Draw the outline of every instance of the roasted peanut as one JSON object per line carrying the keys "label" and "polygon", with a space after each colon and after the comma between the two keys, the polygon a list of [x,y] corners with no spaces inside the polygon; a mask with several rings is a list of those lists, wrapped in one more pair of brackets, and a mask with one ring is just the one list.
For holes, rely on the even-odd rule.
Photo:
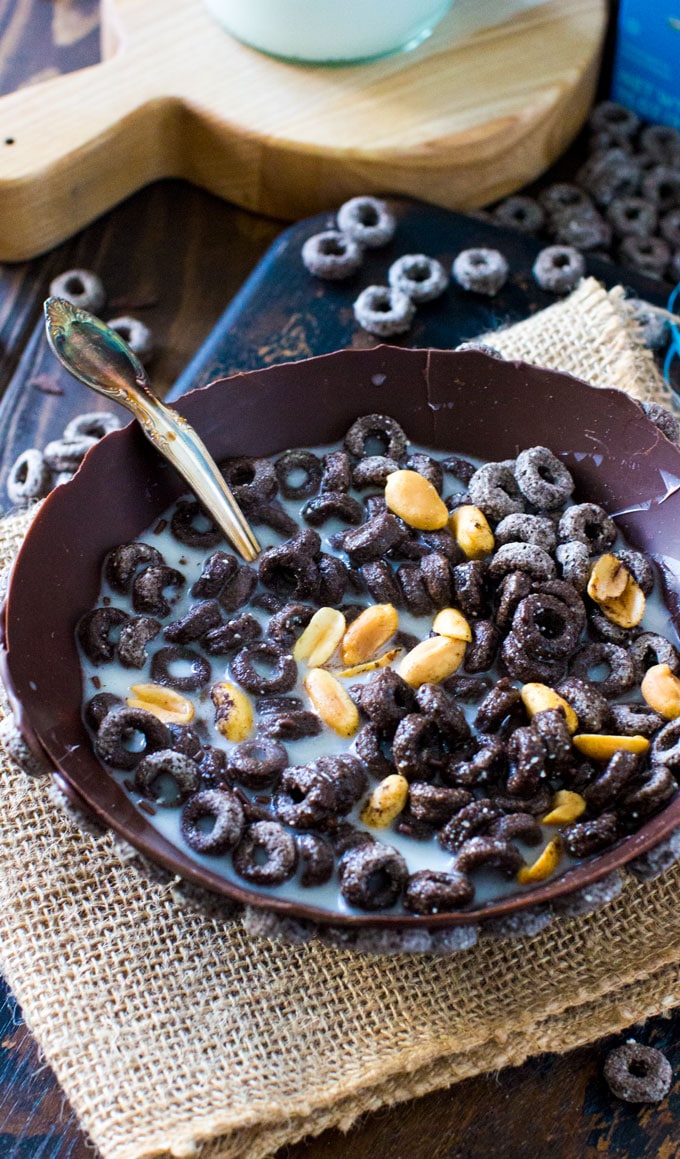
{"label": "roasted peanut", "polygon": [[675,719],[680,716],[680,680],[671,670],[668,664],[657,664],[647,670],[641,684],[641,691],[644,699],[651,708],[668,720]]}
{"label": "roasted peanut", "polygon": [[630,574],[624,564],[614,554],[608,553],[599,557],[597,561],[593,564],[587,586],[588,595],[598,604],[617,597],[623,593]]}
{"label": "roasted peanut", "polygon": [[341,736],[349,737],[355,733],[359,726],[359,714],[356,706],[347,692],[334,676],[323,668],[314,668],[309,670],[304,681],[304,686],[315,710],[327,726]]}
{"label": "roasted peanut", "polygon": [[555,871],[562,857],[562,846],[559,838],[553,838],[546,846],[538,858],[532,865],[522,867],[517,874],[517,880],[520,885],[536,883],[546,880]]}
{"label": "roasted peanut", "polygon": [[131,685],[130,691],[134,696],[127,698],[127,706],[135,708],[141,708],[151,713],[165,723],[187,724],[193,719],[195,712],[193,702],[173,689],[152,683]]}
{"label": "roasted peanut", "polygon": [[639,624],[645,614],[646,598],[636,581],[622,562],[614,554],[606,553],[597,560],[593,566],[587,586],[588,595],[596,602],[607,619],[618,626],[628,629]]}
{"label": "roasted peanut", "polygon": [[547,685],[535,682],[524,684],[521,690],[521,698],[528,715],[531,719],[536,714],[543,711],[560,708],[564,711],[568,731],[573,734],[578,726],[578,720],[575,712],[568,702]]}
{"label": "roasted peanut", "polygon": [[464,657],[466,645],[465,641],[438,635],[421,641],[404,657],[399,668],[399,673],[407,684],[416,687],[426,683],[438,683],[453,674],[459,667]]}
{"label": "roasted peanut", "polygon": [[211,698],[215,708],[215,726],[220,734],[230,741],[235,742],[241,742],[247,738],[253,728],[253,712],[251,703],[245,692],[237,685],[226,682],[218,682],[211,687]]}
{"label": "roasted peanut", "polygon": [[373,658],[382,646],[394,635],[398,627],[398,612],[392,604],[371,605],[363,611],[345,632],[341,647],[342,660],[345,665],[352,666],[360,664]]}
{"label": "roasted peanut", "polygon": [[567,790],[558,790],[554,795],[550,812],[542,818],[542,823],[551,826],[555,826],[572,823],[578,819],[586,810],[586,802],[580,794]]}
{"label": "roasted peanut", "polygon": [[624,736],[597,734],[578,734],[573,737],[573,744],[582,754],[595,760],[601,760],[608,761],[619,750],[642,754],[649,749],[650,741],[641,735]]}
{"label": "roasted peanut", "polygon": [[423,476],[413,470],[399,470],[388,475],[385,487],[385,500],[388,508],[412,527],[422,530],[437,530],[446,526],[448,519],[448,510],[432,484]]}
{"label": "roasted peanut", "polygon": [[448,522],[451,533],[461,549],[469,560],[481,559],[492,552],[495,544],[494,535],[484,513],[477,507],[473,505],[464,505],[455,509],[449,518]]}
{"label": "roasted peanut", "polygon": [[309,623],[294,645],[292,656],[297,662],[304,661],[311,667],[318,667],[327,662],[336,650],[346,630],[345,615],[340,611],[331,607],[321,607],[312,617]]}
{"label": "roasted peanut", "polygon": [[393,774],[388,776],[376,786],[361,813],[360,818],[363,823],[372,828],[386,828],[404,809],[408,797],[409,785],[405,777],[398,774]]}
{"label": "roasted peanut", "polygon": [[599,605],[602,612],[609,621],[625,629],[637,626],[641,621],[644,615],[646,606],[646,597],[633,577],[629,575],[623,593],[619,596],[610,600],[602,601]]}
{"label": "roasted peanut", "polygon": [[472,633],[469,623],[458,609],[447,607],[438,612],[432,624],[432,630],[439,635],[468,642],[472,642]]}
{"label": "roasted peanut", "polygon": [[383,653],[379,658],[356,665],[336,673],[339,678],[352,678],[358,675],[385,667],[392,663],[399,655],[402,649],[396,648]]}

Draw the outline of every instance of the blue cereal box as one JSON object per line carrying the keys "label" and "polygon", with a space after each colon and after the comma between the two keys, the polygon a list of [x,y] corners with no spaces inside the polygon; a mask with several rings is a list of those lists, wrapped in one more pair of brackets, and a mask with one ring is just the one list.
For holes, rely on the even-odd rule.
{"label": "blue cereal box", "polygon": [[638,113],[643,120],[672,126],[680,130],[680,0],[621,0],[619,12],[618,31],[612,86],[612,98]]}

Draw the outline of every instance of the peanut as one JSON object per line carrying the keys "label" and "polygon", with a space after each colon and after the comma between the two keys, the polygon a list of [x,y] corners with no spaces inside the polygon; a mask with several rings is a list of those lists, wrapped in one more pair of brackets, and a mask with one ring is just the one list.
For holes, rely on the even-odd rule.
{"label": "peanut", "polygon": [[251,703],[245,692],[237,685],[226,682],[218,682],[211,687],[211,698],[215,708],[215,725],[220,734],[230,741],[235,742],[241,742],[247,738],[253,728],[253,712]]}
{"label": "peanut", "polygon": [[448,522],[450,531],[461,549],[469,560],[481,559],[492,552],[495,544],[494,536],[486,517],[479,507],[472,505],[464,505],[455,509],[450,516]]}
{"label": "peanut", "polygon": [[667,664],[657,664],[647,670],[641,684],[641,691],[644,699],[651,708],[668,720],[675,719],[680,716],[680,680],[671,670]]}
{"label": "peanut", "polygon": [[311,667],[318,667],[327,662],[336,650],[346,630],[345,615],[340,611],[331,607],[321,607],[315,612],[306,628],[296,642],[292,654],[296,662],[305,661]]}
{"label": "peanut", "polygon": [[521,690],[521,698],[528,715],[531,719],[536,714],[543,711],[560,708],[564,711],[567,727],[570,733],[574,733],[578,726],[578,719],[572,707],[566,700],[545,684],[532,682],[524,685]]}
{"label": "peanut", "polygon": [[163,722],[170,723],[187,724],[193,719],[195,711],[193,703],[176,691],[161,685],[148,683],[132,685],[130,689],[133,696],[127,699],[128,707],[141,708],[150,712]]}
{"label": "peanut", "polygon": [[608,761],[616,752],[621,750],[640,754],[646,752],[650,745],[650,741],[641,735],[625,736],[597,734],[579,734],[573,737],[573,745],[580,752],[591,759]]}
{"label": "peanut", "polygon": [[365,825],[374,828],[386,828],[404,809],[408,797],[409,785],[405,777],[399,774],[394,774],[388,776],[376,786],[361,813],[360,818]]}
{"label": "peanut", "polygon": [[631,628],[637,626],[644,616],[646,604],[646,597],[633,577],[629,575],[623,592],[620,596],[603,601],[599,605],[602,612],[609,621],[623,628]]}
{"label": "peanut", "polygon": [[599,557],[592,567],[587,587],[588,595],[598,604],[621,595],[626,587],[627,580],[630,574],[624,564],[614,554],[608,553]]}
{"label": "peanut", "polygon": [[385,500],[388,508],[412,527],[422,530],[437,530],[446,526],[448,519],[448,510],[432,484],[423,476],[413,470],[400,470],[387,475],[385,490]]}
{"label": "peanut", "polygon": [[316,712],[327,725],[340,736],[348,737],[353,735],[359,727],[359,714],[356,706],[347,692],[334,676],[323,668],[314,668],[309,670],[304,681],[304,686]]}
{"label": "peanut", "polygon": [[346,631],[342,640],[341,651],[343,663],[348,666],[358,665],[373,658],[382,646],[394,635],[398,627],[398,613],[392,604],[371,605],[362,612]]}
{"label": "peanut", "polygon": [[587,587],[588,594],[599,606],[605,617],[613,623],[623,628],[630,628],[639,624],[644,615],[646,604],[646,597],[629,571],[615,555],[606,552],[593,565]]}
{"label": "peanut", "polygon": [[556,826],[571,823],[576,820],[585,812],[586,802],[580,794],[567,790],[558,790],[554,795],[550,812],[542,818],[542,824]]}
{"label": "peanut", "polygon": [[403,659],[398,672],[408,685],[415,687],[425,683],[438,683],[453,674],[459,667],[463,659],[466,646],[465,641],[437,635],[422,641],[413,648]]}
{"label": "peanut", "polygon": [[356,665],[336,673],[339,678],[352,678],[358,675],[385,667],[392,663],[399,655],[402,649],[398,648],[394,648],[382,654],[379,658]]}
{"label": "peanut", "polygon": [[518,884],[530,884],[544,881],[555,871],[562,857],[562,846],[559,838],[553,838],[546,846],[535,862],[530,866],[525,866],[520,869],[517,875]]}
{"label": "peanut", "polygon": [[464,616],[458,609],[447,607],[438,612],[432,624],[432,630],[439,635],[468,642],[472,642],[472,632],[470,626]]}

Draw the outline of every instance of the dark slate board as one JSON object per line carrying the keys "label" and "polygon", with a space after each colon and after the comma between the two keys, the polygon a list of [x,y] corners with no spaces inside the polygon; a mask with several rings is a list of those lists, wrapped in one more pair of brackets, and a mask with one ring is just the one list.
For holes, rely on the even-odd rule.
{"label": "dark slate board", "polygon": [[[325,353],[342,348],[371,346],[380,341],[359,328],[354,319],[352,305],[361,290],[372,283],[386,283],[389,266],[399,255],[424,253],[439,259],[448,270],[459,250],[479,245],[499,249],[510,263],[511,275],[505,287],[493,298],[465,292],[452,283],[439,300],[419,307],[411,331],[388,341],[401,346],[451,348],[460,342],[517,321],[556,302],[556,296],[540,290],[531,274],[533,261],[545,242],[499,227],[481,218],[466,216],[408,199],[387,199],[399,220],[394,240],[384,248],[367,251],[363,267],[352,278],[336,283],[313,278],[302,265],[300,254],[303,242],[310,236],[335,225],[334,213],[323,214],[297,223],[285,231],[270,248],[176,384],[169,398],[176,398],[189,389],[236,372]],[[601,257],[586,257],[587,272],[610,287],[621,283],[636,296],[665,307],[669,291],[664,283],[620,267]]]}

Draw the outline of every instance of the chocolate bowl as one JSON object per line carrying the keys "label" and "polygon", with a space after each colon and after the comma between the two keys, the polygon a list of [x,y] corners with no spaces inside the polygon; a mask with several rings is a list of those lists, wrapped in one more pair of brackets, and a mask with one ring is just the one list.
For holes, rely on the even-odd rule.
{"label": "chocolate bowl", "polygon": [[[613,516],[629,543],[657,559],[674,625],[680,620],[680,449],[669,442],[647,418],[638,404],[620,391],[593,388],[571,376],[494,358],[478,351],[446,352],[379,347],[364,351],[346,351],[224,379],[183,398],[178,406],[200,433],[216,460],[239,455],[269,455],[294,446],[313,446],[339,440],[357,416],[378,411],[395,416],[413,442],[442,451],[501,461],[536,443],[549,446],[564,460],[576,479],[578,499],[601,503]],[[512,914],[586,887],[654,846],[680,824],[680,794],[638,831],[603,854],[581,862],[549,882],[459,913],[421,916],[339,913],[277,897],[228,880],[164,838],[96,759],[81,717],[82,680],[74,633],[78,618],[97,600],[102,559],[113,547],[139,536],[185,489],[171,468],[152,449],[134,424],[103,439],[87,456],[73,481],[54,490],[35,518],[12,572],[5,613],[4,674],[17,724],[29,745],[48,762],[74,799],[148,857],[187,879],[242,902],[332,925],[384,927],[448,926]]]}

